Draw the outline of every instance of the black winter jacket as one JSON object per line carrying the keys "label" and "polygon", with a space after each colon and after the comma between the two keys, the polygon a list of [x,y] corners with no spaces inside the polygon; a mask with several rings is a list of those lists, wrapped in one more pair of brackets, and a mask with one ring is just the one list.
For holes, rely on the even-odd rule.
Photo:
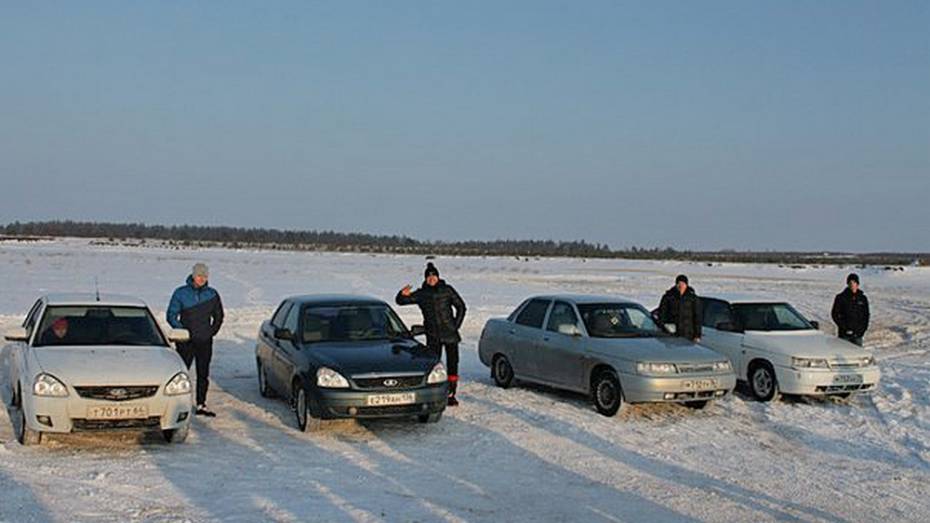
{"label": "black winter jacket", "polygon": [[403,296],[402,291],[397,294],[395,301],[399,306],[417,304],[422,312],[428,344],[441,343],[458,343],[462,340],[458,331],[463,323],[466,311],[465,303],[453,287],[447,284],[443,279],[434,288],[424,283],[421,288],[412,292],[410,296]]}
{"label": "black winter jacket", "polygon": [[838,328],[838,336],[843,337],[863,337],[869,326],[870,314],[868,299],[861,289],[855,294],[848,288],[835,297],[831,315]]}
{"label": "black winter jacket", "polygon": [[676,336],[688,339],[700,338],[702,334],[702,316],[700,300],[693,289],[689,286],[683,296],[675,285],[662,296],[658,313],[660,322],[664,324],[676,324]]}

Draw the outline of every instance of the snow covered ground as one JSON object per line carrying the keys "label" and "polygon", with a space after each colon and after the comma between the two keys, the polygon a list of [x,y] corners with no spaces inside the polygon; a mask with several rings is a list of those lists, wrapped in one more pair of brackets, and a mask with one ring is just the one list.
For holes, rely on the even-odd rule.
{"label": "snow covered ground", "polygon": [[[282,297],[292,294],[338,291],[369,294],[389,300],[402,285],[421,281],[422,257],[89,246],[83,239],[32,244],[0,243],[0,330],[17,324],[38,295],[50,291],[91,291],[97,276],[102,291],[140,295],[161,315],[172,289],[183,281],[194,261],[207,261],[229,314],[216,345],[210,403],[220,415],[213,420],[196,419],[189,442],[178,447],[130,435],[88,435],[56,437],[36,449],[17,445],[6,409],[0,408],[0,521],[609,521],[926,521],[930,504],[930,270],[913,268],[900,272],[860,269],[873,309],[873,326],[865,342],[876,349],[884,377],[879,392],[847,403],[810,401],[761,404],[734,396],[701,413],[677,406],[632,406],[615,418],[600,417],[584,397],[537,387],[495,388],[477,357],[476,342],[487,318],[506,314],[530,293],[565,291],[623,294],[653,307],[678,272],[687,272],[698,292],[763,292],[787,297],[801,310],[827,326],[832,296],[842,289],[846,268],[789,269],[770,266],[611,261],[450,258],[435,262],[471,307],[463,331],[461,406],[450,410],[438,425],[398,422],[332,423],[323,434],[305,435],[296,431],[292,414],[282,401],[262,399],[256,389],[253,352],[255,331]],[[0,352],[0,396],[8,402],[8,348]],[[400,313],[410,324],[418,321],[418,311],[405,307]]]}

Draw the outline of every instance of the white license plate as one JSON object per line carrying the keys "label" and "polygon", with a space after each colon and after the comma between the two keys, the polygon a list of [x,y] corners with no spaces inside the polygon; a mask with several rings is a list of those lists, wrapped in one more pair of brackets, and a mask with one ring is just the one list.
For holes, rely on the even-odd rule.
{"label": "white license plate", "polygon": [[834,376],[833,380],[834,384],[859,384],[863,383],[863,376],[859,374],[842,374]]}
{"label": "white license plate", "polygon": [[117,406],[101,405],[99,406],[92,406],[87,408],[87,419],[95,419],[114,420],[127,419],[148,418],[148,407],[145,405],[119,405]]}
{"label": "white license plate", "polygon": [[406,405],[415,403],[415,393],[398,393],[396,394],[381,394],[368,396],[366,402],[367,406],[383,406]]}
{"label": "white license plate", "polygon": [[682,387],[687,390],[700,390],[717,389],[717,380],[709,379],[704,380],[691,380],[682,382]]}

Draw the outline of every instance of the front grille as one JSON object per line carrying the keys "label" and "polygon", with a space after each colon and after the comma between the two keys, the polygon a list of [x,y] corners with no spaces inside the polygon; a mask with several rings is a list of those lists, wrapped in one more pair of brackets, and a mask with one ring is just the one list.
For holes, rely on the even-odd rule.
{"label": "front grille", "polygon": [[840,385],[818,386],[816,388],[816,392],[828,394],[833,393],[841,393],[863,391],[871,390],[875,384],[849,384],[847,385]]}
{"label": "front grille", "polygon": [[157,393],[159,386],[87,386],[83,387],[74,387],[81,398],[114,401],[125,401],[151,397]]}
{"label": "front grille", "polygon": [[856,369],[860,368],[864,366],[860,362],[838,361],[833,361],[829,363],[829,364],[832,369],[837,369],[841,370],[844,369]]}
{"label": "front grille", "polygon": [[356,415],[361,417],[370,416],[380,416],[401,415],[410,414],[410,415],[423,413],[427,410],[423,404],[417,404],[413,405],[394,406],[374,407],[359,407]]}
{"label": "front grille", "polygon": [[714,373],[715,371],[713,364],[676,364],[680,374]]}
{"label": "front grille", "polygon": [[424,382],[424,376],[389,376],[373,378],[352,378],[358,388],[369,390],[387,390],[419,387]]}
{"label": "front grille", "polygon": [[157,429],[161,427],[160,416],[149,417],[150,418],[116,420],[106,420],[72,419],[73,431],[98,431],[121,430]]}

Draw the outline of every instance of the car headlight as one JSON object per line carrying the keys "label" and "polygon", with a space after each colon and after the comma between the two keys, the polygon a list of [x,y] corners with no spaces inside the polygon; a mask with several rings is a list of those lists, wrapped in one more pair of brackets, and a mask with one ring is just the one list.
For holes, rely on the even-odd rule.
{"label": "car headlight", "polygon": [[792,367],[797,368],[828,368],[829,366],[827,359],[815,358],[801,358],[791,357],[791,363]]}
{"label": "car headlight", "polygon": [[714,362],[714,370],[720,372],[731,371],[732,369],[731,362],[727,361]]}
{"label": "car headlight", "polygon": [[446,382],[448,379],[447,371],[443,363],[439,362],[433,368],[429,374],[427,380],[427,384],[436,384]]}
{"label": "car headlight", "polygon": [[166,385],[165,390],[165,395],[172,396],[187,394],[191,393],[192,386],[188,375],[184,372],[179,372],[171,378]]}
{"label": "car headlight", "polygon": [[639,362],[636,366],[637,373],[642,374],[657,374],[661,375],[670,374],[676,374],[678,371],[677,367],[671,363],[661,363]]}
{"label": "car headlight", "polygon": [[349,388],[349,384],[347,379],[337,372],[327,367],[322,367],[316,372],[317,386],[323,388]]}
{"label": "car headlight", "polygon": [[50,374],[42,373],[36,376],[33,387],[33,392],[36,396],[53,397],[67,397],[69,394],[65,385],[59,380]]}

